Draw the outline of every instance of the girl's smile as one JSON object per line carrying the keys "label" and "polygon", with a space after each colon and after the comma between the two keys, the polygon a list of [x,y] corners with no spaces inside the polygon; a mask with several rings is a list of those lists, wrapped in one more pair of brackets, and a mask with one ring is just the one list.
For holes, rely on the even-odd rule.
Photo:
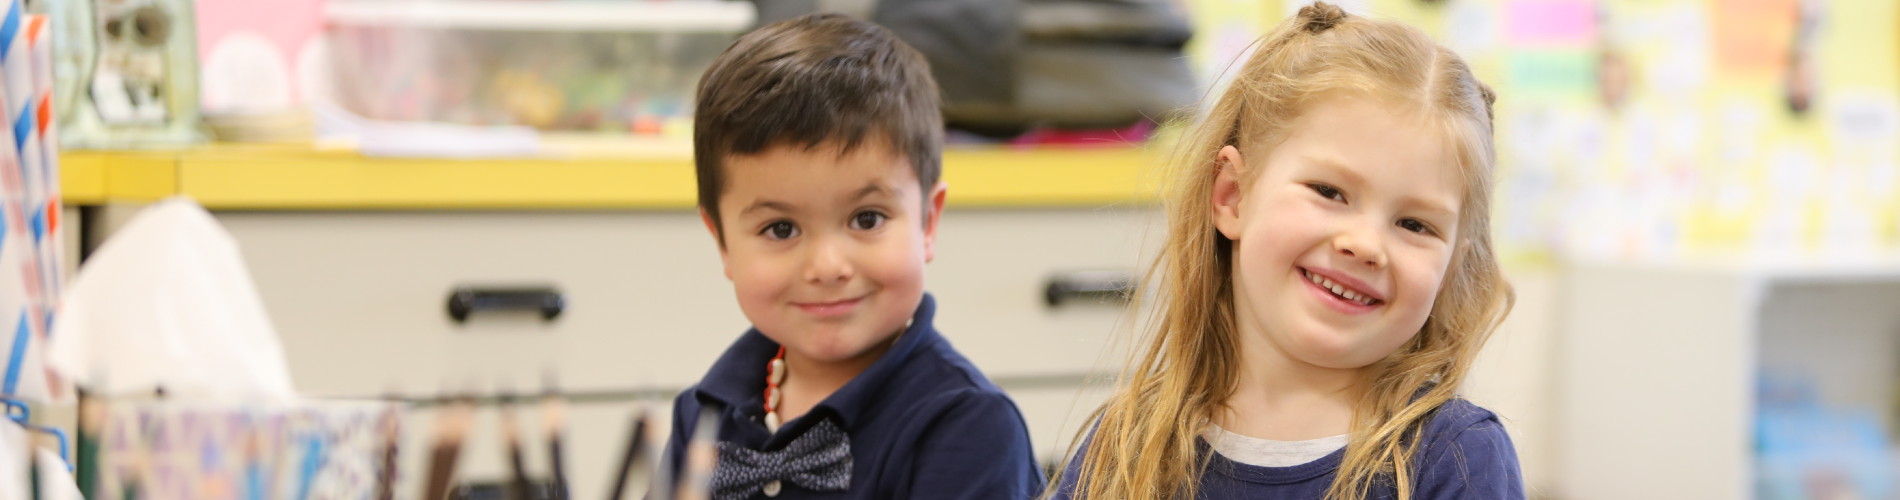
{"label": "girl's smile", "polygon": [[1308,288],[1327,305],[1344,314],[1362,314],[1369,313],[1385,303],[1381,294],[1369,291],[1370,287],[1358,280],[1337,273],[1311,270],[1301,267],[1296,269]]}

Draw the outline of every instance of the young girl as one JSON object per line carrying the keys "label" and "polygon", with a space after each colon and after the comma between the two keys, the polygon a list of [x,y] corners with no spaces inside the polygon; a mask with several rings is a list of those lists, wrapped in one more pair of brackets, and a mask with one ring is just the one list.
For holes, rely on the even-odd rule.
{"label": "young girl", "polygon": [[1181,145],[1169,211],[1169,236],[1149,281],[1158,284],[1154,321],[1122,378],[1123,385],[1099,411],[1059,482],[1046,496],[1105,500],[1182,498],[1473,499],[1524,498],[1514,447],[1495,415],[1455,396],[1475,355],[1514,301],[1492,252],[1488,227],[1494,158],[1490,92],[1455,54],[1404,25],[1349,16],[1335,6],[1317,2],[1267,36]]}

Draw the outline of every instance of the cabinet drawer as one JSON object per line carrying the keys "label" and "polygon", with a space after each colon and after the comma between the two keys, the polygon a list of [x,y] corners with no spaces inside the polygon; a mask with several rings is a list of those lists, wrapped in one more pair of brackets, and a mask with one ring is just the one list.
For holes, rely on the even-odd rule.
{"label": "cabinet drawer", "polygon": [[[537,389],[544,373],[557,372],[564,387],[607,388],[640,385],[682,386],[691,383],[746,324],[722,275],[714,243],[694,216],[668,213],[412,213],[223,212],[216,215],[240,243],[265,304],[279,328],[298,389],[313,394],[371,395],[394,389],[416,392],[471,385],[487,389],[504,382],[525,390]],[[480,314],[460,324],[447,315],[448,296],[455,286],[468,285],[549,285],[564,292],[569,303],[560,317],[548,322],[533,314]]]}

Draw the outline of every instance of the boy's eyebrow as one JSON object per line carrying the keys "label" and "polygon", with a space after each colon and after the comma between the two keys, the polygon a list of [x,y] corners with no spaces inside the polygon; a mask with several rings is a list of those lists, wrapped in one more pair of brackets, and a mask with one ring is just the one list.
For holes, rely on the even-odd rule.
{"label": "boy's eyebrow", "polygon": [[792,204],[771,200],[760,200],[752,204],[741,211],[738,215],[743,216],[759,210],[766,209],[774,210],[787,213],[795,213],[796,211]]}
{"label": "boy's eyebrow", "polygon": [[891,190],[878,181],[872,181],[855,192],[848,198],[854,201],[866,198],[876,194],[890,194]]}

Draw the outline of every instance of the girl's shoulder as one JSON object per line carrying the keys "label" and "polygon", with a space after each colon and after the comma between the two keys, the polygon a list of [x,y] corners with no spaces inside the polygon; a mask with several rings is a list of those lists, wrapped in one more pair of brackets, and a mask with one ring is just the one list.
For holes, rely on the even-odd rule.
{"label": "girl's shoulder", "polygon": [[1448,432],[1457,433],[1476,427],[1485,430],[1495,427],[1502,429],[1499,416],[1493,412],[1477,405],[1462,397],[1453,397],[1438,407],[1426,427],[1426,435],[1430,435]]}
{"label": "girl's shoulder", "polygon": [[1417,463],[1419,467],[1418,499],[1458,498],[1524,499],[1523,484],[1515,447],[1499,416],[1460,397],[1452,399],[1439,407],[1422,433]]}

